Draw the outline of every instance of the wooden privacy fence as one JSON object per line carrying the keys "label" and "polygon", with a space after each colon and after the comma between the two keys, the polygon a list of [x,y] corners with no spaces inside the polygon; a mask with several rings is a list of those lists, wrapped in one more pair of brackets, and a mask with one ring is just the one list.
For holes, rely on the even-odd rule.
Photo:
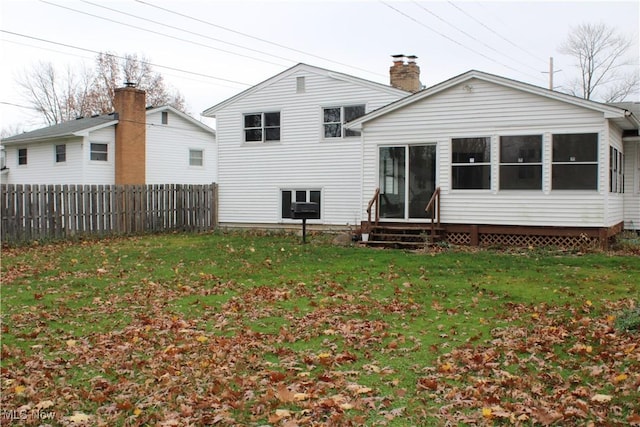
{"label": "wooden privacy fence", "polygon": [[185,185],[175,184],[153,185],[25,185],[1,184],[0,189],[1,242],[9,244],[42,239],[62,239],[73,236],[144,233],[176,230],[205,231],[213,229],[217,226],[217,185]]}

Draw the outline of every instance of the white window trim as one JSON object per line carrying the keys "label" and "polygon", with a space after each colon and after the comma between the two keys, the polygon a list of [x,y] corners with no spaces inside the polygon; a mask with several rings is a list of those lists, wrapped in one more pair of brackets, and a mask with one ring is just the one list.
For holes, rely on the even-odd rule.
{"label": "white window trim", "polygon": [[[449,138],[448,145],[449,150],[450,174],[449,176],[450,180],[450,191],[458,193],[466,193],[473,194],[490,193],[494,190],[496,174],[495,171],[495,163],[498,163],[498,170],[500,161],[496,162],[495,135],[466,135],[464,136],[454,136]],[[468,139],[470,138],[487,138],[489,141],[490,158],[489,162],[485,162],[453,163],[453,139]],[[490,166],[490,171],[489,188],[475,189],[458,189],[453,187],[454,184],[453,175],[454,166],[480,166]]]}
{"label": "white window trim", "polygon": [[[18,147],[16,150],[16,166],[20,168],[25,168],[28,166],[29,162],[29,151],[28,147]],[[20,150],[24,150],[22,149],[26,150],[26,163],[22,164],[20,164]]]}
{"label": "white window trim", "polygon": [[[356,135],[344,136],[344,125],[344,109],[347,107],[353,107],[364,106],[365,116],[368,112],[368,104],[363,102],[364,103],[347,103],[340,105],[325,105],[320,107],[319,115],[320,127],[320,136],[321,140],[329,142],[333,141],[348,140],[353,140],[360,139],[363,131],[354,131],[360,133],[360,135]],[[324,121],[324,110],[333,108],[340,108],[340,117],[343,121],[339,124],[341,124],[341,136],[337,137],[326,137],[325,134],[324,127],[326,123]],[[326,124],[338,123],[336,122],[330,122]]]}
{"label": "white window trim", "polygon": [[[201,148],[189,148],[188,151],[188,166],[189,168],[202,169],[205,167],[205,150]],[[201,158],[202,164],[200,165],[195,165],[191,163],[192,158],[191,157],[191,153],[197,151],[201,153]]]}
{"label": "white window trim", "polygon": [[[88,155],[89,163],[94,164],[100,164],[104,165],[109,164],[112,162],[113,152],[110,142],[90,141],[89,140],[88,151]],[[92,154],[91,145],[93,144],[102,144],[107,146],[107,159],[105,160],[95,160],[91,159],[91,152]]]}
{"label": "white window trim", "polygon": [[284,222],[291,223],[299,223],[300,219],[284,218],[281,216],[283,206],[282,205],[282,192],[287,191],[292,191],[292,197],[295,197],[295,193],[298,191],[306,191],[306,200],[310,200],[310,194],[312,191],[316,191],[320,192],[320,213],[319,211],[320,218],[316,219],[310,219],[306,221],[313,221],[317,223],[322,223],[324,220],[324,216],[323,212],[324,208],[324,189],[321,187],[293,187],[283,186],[278,189],[278,215],[279,219],[283,224]]}
{"label": "white window trim", "polygon": [[[499,192],[519,192],[523,191],[530,192],[543,192],[545,181],[544,151],[545,141],[545,133],[515,133],[513,134],[509,133],[507,134],[501,134],[497,135],[497,154],[496,152],[497,160],[497,187]],[[503,163],[501,157],[502,137],[517,137],[519,136],[540,136],[540,150],[541,148],[540,162],[517,162]],[[503,189],[500,185],[500,174],[502,166],[541,166],[541,187],[538,189]]]}
{"label": "white window trim", "polygon": [[[241,145],[247,145],[251,146],[265,144],[273,145],[274,144],[281,144],[283,140],[283,114],[282,109],[270,109],[266,110],[252,112],[241,113]],[[246,141],[246,129],[260,129],[258,128],[245,128],[245,117],[249,115],[256,115],[261,113],[261,121],[262,125],[260,128],[262,131],[262,141]],[[279,127],[280,131],[280,140],[265,140],[267,128],[275,128],[273,127],[267,127],[263,124],[265,123],[264,116],[270,113],[280,113],[280,123]]]}
{"label": "white window trim", "polygon": [[[54,160],[53,158],[54,164],[54,166],[63,166],[67,164],[67,145],[68,144],[65,143],[61,144],[54,144],[53,146]],[[59,146],[64,146],[65,148],[65,160],[63,161],[58,162],[57,159],[57,147]]]}

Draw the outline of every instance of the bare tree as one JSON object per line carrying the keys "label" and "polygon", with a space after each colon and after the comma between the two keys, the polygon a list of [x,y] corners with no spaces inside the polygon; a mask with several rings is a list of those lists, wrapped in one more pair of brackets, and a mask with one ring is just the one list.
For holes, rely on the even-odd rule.
{"label": "bare tree", "polygon": [[66,69],[66,73],[59,73],[51,63],[39,63],[17,80],[18,85],[22,87],[24,96],[32,108],[40,113],[46,122],[51,125],[74,119],[78,117],[96,114],[107,114],[113,112],[113,100],[116,87],[122,87],[125,82],[131,82],[147,92],[147,104],[151,106],[171,105],[181,111],[185,111],[185,100],[179,92],[169,92],[160,73],[155,73],[147,60],[130,54],[120,57],[110,53],[102,53],[97,56],[95,68],[77,67],[75,73],[70,66]]}
{"label": "bare tree", "polygon": [[[640,83],[640,77],[637,66],[633,66],[633,61],[625,56],[634,44],[631,39],[618,33],[616,29],[608,27],[604,23],[596,24],[585,23],[573,28],[567,39],[559,48],[560,53],[572,56],[575,60],[580,73],[579,77],[572,80],[566,88],[567,92],[585,99],[599,100],[605,102],[614,102],[623,100],[629,95],[638,91]],[[636,56],[635,60],[636,64],[638,60]]]}

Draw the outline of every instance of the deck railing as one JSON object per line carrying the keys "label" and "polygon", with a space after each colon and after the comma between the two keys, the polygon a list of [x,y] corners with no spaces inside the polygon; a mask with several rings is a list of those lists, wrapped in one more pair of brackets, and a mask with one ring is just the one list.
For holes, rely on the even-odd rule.
{"label": "deck railing", "polygon": [[376,188],[374,195],[368,204],[367,211],[368,218],[367,222],[368,232],[372,227],[372,209],[375,204],[375,224],[377,227],[379,220],[379,202],[380,188]]}
{"label": "deck railing", "polygon": [[426,213],[431,219],[431,236],[435,235],[436,224],[439,229],[440,225],[440,187],[437,187],[431,197],[425,209]]}

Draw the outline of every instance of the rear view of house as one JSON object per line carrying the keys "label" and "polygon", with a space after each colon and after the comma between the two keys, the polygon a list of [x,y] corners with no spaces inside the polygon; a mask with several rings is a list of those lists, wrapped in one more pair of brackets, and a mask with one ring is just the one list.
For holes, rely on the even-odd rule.
{"label": "rear view of house", "polygon": [[299,64],[249,89],[204,111],[202,115],[216,118],[218,151],[219,219],[222,225],[233,226],[272,225],[283,226],[300,223],[291,219],[291,204],[295,202],[313,202],[319,204],[319,216],[309,222],[326,226],[360,223],[361,218],[362,190],[362,141],[360,132],[346,129],[344,123],[406,96],[411,92],[401,89],[405,83],[419,88],[417,69],[414,63],[411,72],[403,73],[397,84],[398,88],[303,64]]}
{"label": "rear view of house", "polygon": [[627,109],[585,100],[479,71],[470,71],[377,110],[348,124],[348,128],[362,133],[364,141],[363,160],[363,192],[371,196],[379,187],[380,222],[423,223],[427,215],[425,208],[435,190],[439,188],[440,220],[450,242],[467,244],[538,244],[569,243],[581,238],[605,240],[623,229],[638,229],[640,182],[638,144],[639,119]]}

